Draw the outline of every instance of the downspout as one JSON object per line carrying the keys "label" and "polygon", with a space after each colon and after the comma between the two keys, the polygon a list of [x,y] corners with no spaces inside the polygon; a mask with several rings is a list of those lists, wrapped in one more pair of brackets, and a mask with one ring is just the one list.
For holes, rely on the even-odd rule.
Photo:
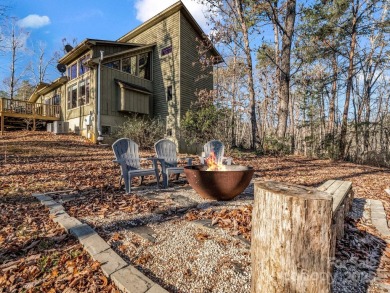
{"label": "downspout", "polygon": [[101,62],[103,59],[104,51],[100,51],[100,56],[98,66],[97,86],[98,91],[97,100],[97,124],[98,136],[97,140],[100,144],[103,140],[104,139],[102,135],[101,126]]}

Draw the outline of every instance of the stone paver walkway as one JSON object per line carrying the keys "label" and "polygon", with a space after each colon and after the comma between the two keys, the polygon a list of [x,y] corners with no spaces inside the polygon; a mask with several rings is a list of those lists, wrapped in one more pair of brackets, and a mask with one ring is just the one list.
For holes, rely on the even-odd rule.
{"label": "stone paver walkway", "polygon": [[60,204],[53,200],[50,196],[42,194],[33,194],[33,196],[49,209],[50,214],[53,215],[53,220],[59,224],[69,233],[75,236],[94,260],[100,262],[103,273],[112,280],[119,289],[127,293],[164,293],[168,292],[160,286],[152,281],[133,266],[128,264],[114,251],[110,247],[89,225],[81,223],[80,221],[75,218],[70,216],[64,211],[64,207]]}

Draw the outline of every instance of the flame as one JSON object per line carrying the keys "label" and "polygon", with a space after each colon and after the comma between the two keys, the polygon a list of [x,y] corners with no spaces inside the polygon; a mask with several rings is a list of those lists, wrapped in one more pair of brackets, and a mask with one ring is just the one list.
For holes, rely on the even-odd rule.
{"label": "flame", "polygon": [[224,165],[220,164],[218,164],[216,155],[215,154],[213,151],[211,151],[209,157],[205,159],[206,164],[208,168],[207,167],[206,171],[225,171],[226,169],[226,167]]}

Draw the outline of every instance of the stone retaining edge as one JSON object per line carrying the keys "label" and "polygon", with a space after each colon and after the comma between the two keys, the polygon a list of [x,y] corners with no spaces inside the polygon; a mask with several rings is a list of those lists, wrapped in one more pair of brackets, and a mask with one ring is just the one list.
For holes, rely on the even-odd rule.
{"label": "stone retaining edge", "polygon": [[[390,229],[389,229],[386,215],[382,202],[379,200],[375,200],[369,199],[371,214],[371,219],[372,223],[379,232],[380,233],[385,237],[389,237],[390,235]],[[386,240],[387,243],[390,240]]]}
{"label": "stone retaining edge", "polygon": [[81,223],[80,221],[66,213],[64,207],[55,201],[51,197],[44,194],[32,194],[41,204],[46,206],[53,217],[52,219],[66,230],[66,232],[75,236],[94,260],[100,262],[103,273],[112,280],[117,287],[122,291],[128,293],[169,293],[164,288],[155,283],[133,266],[128,264],[114,251],[111,248],[96,232],[93,228],[86,224]]}

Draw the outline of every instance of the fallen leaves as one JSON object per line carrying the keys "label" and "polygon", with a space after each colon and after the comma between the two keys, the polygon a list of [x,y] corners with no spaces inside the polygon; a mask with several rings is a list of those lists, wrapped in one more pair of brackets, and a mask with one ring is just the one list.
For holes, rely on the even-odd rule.
{"label": "fallen leaves", "polygon": [[[63,203],[70,215],[77,217],[98,216],[104,219],[109,214],[118,212],[135,214],[153,211],[161,206],[159,202],[133,195],[125,195],[123,189],[118,186],[120,171],[117,165],[112,162],[113,156],[111,148],[99,147],[88,142],[79,136],[67,135],[54,135],[44,132],[11,132],[2,137],[0,159],[1,168],[0,195],[0,288],[6,288],[4,292],[33,291],[48,292],[119,292],[101,272],[99,263],[93,261],[73,238],[69,236],[52,221],[47,210],[31,197],[32,193],[54,192],[53,197],[64,198],[58,194],[65,193],[76,198]],[[381,199],[389,216],[390,198],[383,190],[389,186],[390,170],[386,169],[343,162],[294,156],[278,157],[257,157],[252,152],[234,158],[235,164],[254,166],[256,178],[294,183],[315,187],[330,179],[352,180],[355,197]],[[231,208],[208,210],[191,210],[186,215],[187,220],[210,219],[213,225],[228,230],[231,235],[240,235],[250,240],[252,206],[245,206],[240,208]],[[356,223],[355,229],[357,234],[363,231],[375,235],[370,227],[361,223]],[[151,260],[152,255],[142,255],[134,261],[141,266]],[[210,238],[206,232],[193,235],[199,241],[206,241]],[[110,241],[114,242],[124,242],[120,234],[113,234]],[[358,244],[365,249],[370,245],[363,240]],[[345,253],[349,244],[355,244],[352,236],[349,243],[345,243]],[[386,248],[383,259],[388,259],[390,250]],[[383,270],[389,269],[388,263],[382,262]],[[122,243],[120,249],[124,250],[128,249],[127,244]],[[227,245],[223,240],[220,245]],[[188,272],[189,276],[195,272]]]}
{"label": "fallen leaves", "polygon": [[230,210],[225,208],[221,210],[208,209],[204,211],[194,210],[189,211],[185,216],[187,220],[191,221],[199,219],[211,219],[211,224],[229,230],[230,234],[234,236],[241,235],[250,241],[252,209],[252,206],[248,205],[249,206],[244,206],[237,209],[232,209]]}
{"label": "fallen leaves", "polygon": [[98,216],[102,218],[105,218],[107,214],[115,213],[119,211],[131,214],[137,213],[150,212],[158,208],[160,204],[156,200],[147,199],[134,195],[129,196],[124,194],[113,197],[112,194],[105,193],[88,192],[87,195],[84,191],[84,195],[82,198],[66,202],[64,206],[70,215],[74,217],[79,218],[90,216]]}

